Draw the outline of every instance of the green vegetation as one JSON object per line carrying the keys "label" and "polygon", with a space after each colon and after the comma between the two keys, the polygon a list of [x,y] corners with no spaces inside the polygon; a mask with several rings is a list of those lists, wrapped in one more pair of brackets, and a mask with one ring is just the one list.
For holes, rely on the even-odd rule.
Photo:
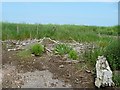
{"label": "green vegetation", "polygon": [[68,54],[68,58],[70,58],[74,60],[76,60],[78,57],[78,53],[74,50],[73,49],[73,48],[66,44],[57,44],[55,48],[54,49],[55,54],[58,54],[63,55]]}
{"label": "green vegetation", "polygon": [[66,44],[58,44],[56,45],[54,50],[55,54],[59,54],[62,55],[66,54],[70,52],[70,50],[71,50],[73,49]]}
{"label": "green vegetation", "polygon": [[101,43],[100,41],[101,44],[98,48],[92,49],[85,52],[84,56],[87,62],[88,62],[92,65],[95,66],[96,61],[98,57],[98,56],[103,55],[106,57],[109,63],[111,68],[113,69],[111,70],[120,70],[120,43],[118,40],[114,40],[116,41],[110,42],[106,45],[105,46],[106,42],[104,45],[104,42]]}
{"label": "green vegetation", "polygon": [[104,54],[107,58],[108,62],[109,60],[110,65],[113,70],[119,70],[120,68],[120,43],[117,39],[116,41],[113,41],[110,45],[106,47],[106,50]]}
{"label": "green vegetation", "polygon": [[60,40],[75,40],[81,42],[93,42],[98,41],[104,38],[101,37],[104,36],[116,36],[117,34],[117,26],[109,27],[90,26],[86,26],[82,25],[84,26],[76,25],[63,25],[47,24],[23,24],[11,23],[3,22],[2,25],[2,30],[3,30],[2,34],[2,38],[3,40],[10,39],[16,39],[14,40],[18,39],[21,40],[31,38],[31,39],[36,38],[50,37],[51,39]]}
{"label": "green vegetation", "polygon": [[113,80],[115,84],[115,86],[120,87],[120,74],[115,74],[114,72],[113,76]]}
{"label": "green vegetation", "polygon": [[68,55],[68,57],[74,60],[77,60],[78,58],[78,54],[75,50],[71,50]]}
{"label": "green vegetation", "polygon": [[31,47],[31,53],[35,55],[36,56],[40,56],[44,51],[44,47],[40,44],[37,43],[32,46]]}
{"label": "green vegetation", "polygon": [[[47,24],[29,24],[21,23],[23,24],[16,23],[12,23],[2,22],[2,40],[14,39],[17,40],[33,39],[35,38],[39,39],[44,37],[48,37],[55,40],[67,41],[74,40],[81,43],[82,42],[84,42],[93,43],[96,47],[93,49],[86,50],[83,56],[84,60],[85,58],[86,63],[94,67],[98,56],[101,55],[107,56],[106,57],[113,71],[114,70],[120,70],[120,41],[118,41],[118,35],[120,35],[120,30],[118,30],[118,26],[105,27],[101,26],[97,26],[73,25],[65,25]],[[78,56],[77,52],[72,49],[69,45],[65,44],[59,44],[55,46],[54,52],[61,55],[68,54],[68,57],[72,59],[77,59],[78,57]],[[39,44],[34,44],[36,45],[31,46],[31,53],[35,54],[36,55],[40,55],[44,52],[44,48],[43,46]],[[114,76],[114,81],[118,87],[120,84],[120,77],[118,76]],[[24,51],[18,54],[21,56],[25,56],[30,55],[30,52],[28,51]]]}
{"label": "green vegetation", "polygon": [[93,49],[85,51],[84,56],[83,56],[87,63],[89,63],[94,69],[95,67],[96,61],[99,55],[102,55],[103,52],[102,49],[96,48],[97,49]]}
{"label": "green vegetation", "polygon": [[2,23],[0,21],[0,40],[2,40]]}

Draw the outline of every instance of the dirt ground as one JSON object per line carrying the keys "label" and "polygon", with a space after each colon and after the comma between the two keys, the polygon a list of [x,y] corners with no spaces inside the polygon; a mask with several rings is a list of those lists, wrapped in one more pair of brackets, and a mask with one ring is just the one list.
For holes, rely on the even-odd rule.
{"label": "dirt ground", "polygon": [[76,88],[95,88],[94,83],[94,75],[90,69],[90,68],[87,67],[85,62],[83,61],[77,63],[67,62],[66,63],[66,58],[63,57],[59,55],[49,55],[48,53],[44,53],[43,55],[39,57],[33,56],[26,58],[19,57],[17,54],[21,50],[11,51],[7,51],[7,49],[5,48],[3,48],[2,53],[2,75],[3,73],[2,81],[2,87],[5,88],[46,88],[50,87],[54,88],[71,88],[69,87]]}

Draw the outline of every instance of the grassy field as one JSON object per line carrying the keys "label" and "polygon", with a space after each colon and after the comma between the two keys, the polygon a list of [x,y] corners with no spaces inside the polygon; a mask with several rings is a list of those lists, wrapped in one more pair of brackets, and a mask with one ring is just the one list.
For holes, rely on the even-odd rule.
{"label": "grassy field", "polygon": [[[3,40],[10,39],[17,39],[21,40],[31,38],[31,39],[36,38],[50,37],[51,38],[57,40],[75,40],[81,42],[92,42],[96,41],[112,39],[112,38],[109,37],[109,38],[106,36],[116,36],[117,34],[117,26],[109,27],[104,27],[92,26],[88,26],[72,25],[63,25],[47,24],[26,24],[22,23],[22,24],[11,23],[3,22],[2,25],[2,31],[3,29],[2,35],[3,33],[2,38]],[[101,36],[102,34],[102,38]]]}
{"label": "grassy field", "polygon": [[[50,37],[51,39],[63,41],[68,41],[75,40],[78,42],[82,43],[86,42],[88,43],[92,43],[96,44],[97,48],[93,49],[90,50],[85,52],[84,58],[88,64],[89,63],[91,66],[95,66],[96,60],[99,55],[103,55],[107,57],[108,62],[110,63],[110,68],[111,66],[112,70],[120,70],[120,43],[118,40],[118,34],[119,36],[118,30],[118,26],[105,27],[101,26],[94,26],[76,25],[66,25],[48,24],[27,24],[23,23],[19,24],[15,23],[2,22],[2,40],[17,40],[34,39],[39,39],[45,37]],[[71,52],[70,55],[72,57],[77,56],[75,52]],[[119,81],[118,84],[119,85],[120,85]]]}

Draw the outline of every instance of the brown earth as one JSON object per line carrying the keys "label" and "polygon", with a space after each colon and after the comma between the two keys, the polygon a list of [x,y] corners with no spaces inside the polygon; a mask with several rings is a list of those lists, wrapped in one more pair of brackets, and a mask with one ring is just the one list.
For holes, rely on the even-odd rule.
{"label": "brown earth", "polygon": [[[21,73],[23,74],[29,72],[33,72],[37,70],[41,71],[48,70],[53,74],[53,79],[57,79],[62,81],[66,84],[70,84],[72,88],[95,88],[94,85],[94,75],[90,69],[86,64],[87,63],[80,61],[82,62],[77,63],[65,62],[66,60],[67,59],[63,57],[58,55],[52,55],[52,56],[45,53],[41,56],[40,57],[32,56],[25,58],[19,56],[16,54],[20,51],[10,51],[8,52],[6,48],[3,48],[2,55],[2,65],[3,71],[2,69],[3,75],[3,80],[2,84],[3,88],[20,88],[23,84],[24,86],[25,82],[22,78]],[[65,85],[61,86],[64,87],[64,86]],[[54,87],[54,84],[53,85]]]}

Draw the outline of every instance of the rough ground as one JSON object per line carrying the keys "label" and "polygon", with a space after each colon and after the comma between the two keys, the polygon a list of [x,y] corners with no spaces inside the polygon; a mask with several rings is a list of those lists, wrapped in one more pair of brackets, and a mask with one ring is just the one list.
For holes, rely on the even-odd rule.
{"label": "rough ground", "polygon": [[[17,55],[21,50],[6,51],[8,50],[6,46],[4,45],[3,44],[2,60],[3,66],[2,64],[3,71],[2,69],[3,77],[3,83],[2,81],[3,88],[46,88],[50,87],[63,88],[67,87],[80,88],[94,88],[94,75],[91,70],[91,69],[87,67],[86,63],[82,60],[81,60],[78,62],[73,62],[69,60],[65,57],[57,55],[51,54],[51,53],[46,51],[41,57],[29,56],[31,57],[24,58]],[[85,47],[87,47],[86,45],[82,44],[77,44],[79,45],[74,45],[78,51],[78,53],[81,49],[81,52],[79,53],[83,52]],[[45,44],[48,49],[52,50],[54,48],[51,48],[55,45],[51,43],[46,42],[48,43],[43,43],[41,44]],[[16,46],[12,46],[13,49]],[[83,47],[80,47],[81,46]]]}
{"label": "rough ground", "polygon": [[0,90],[2,86],[2,69],[0,69]]}

